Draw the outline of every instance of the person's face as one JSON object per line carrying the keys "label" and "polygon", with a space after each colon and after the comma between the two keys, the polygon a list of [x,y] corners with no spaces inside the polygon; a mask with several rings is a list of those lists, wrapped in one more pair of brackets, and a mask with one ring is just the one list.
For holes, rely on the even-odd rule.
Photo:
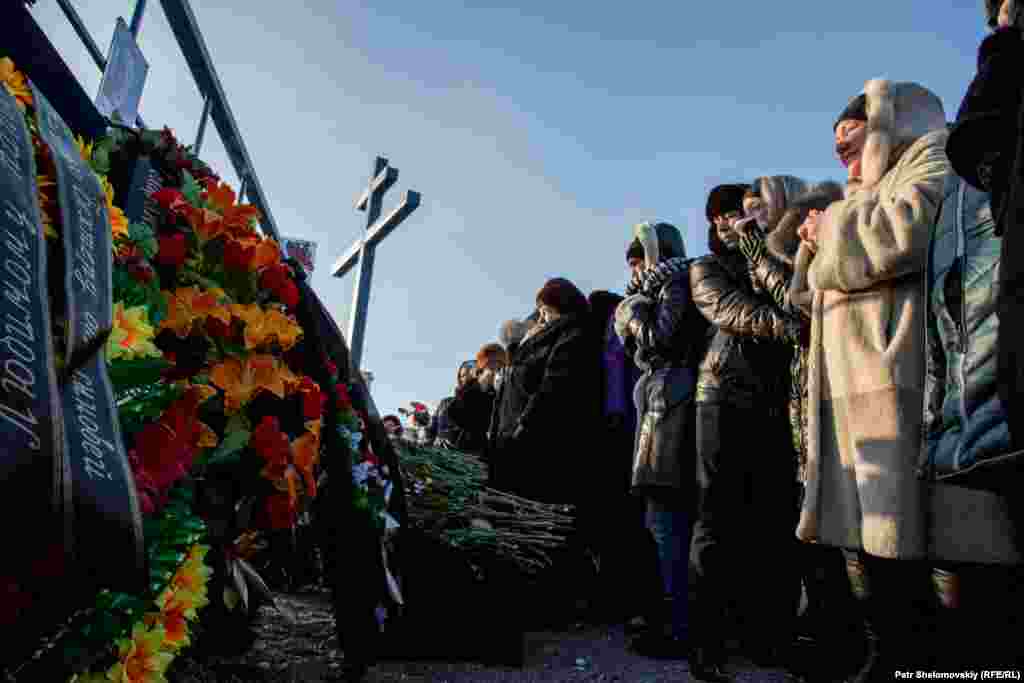
{"label": "person's face", "polygon": [[474,368],[466,366],[460,368],[458,375],[458,382],[460,386],[464,385],[470,381],[474,375]]}
{"label": "person's face", "polygon": [[396,420],[388,419],[383,421],[384,426],[387,432],[391,434],[398,433],[401,429],[401,424]]}
{"label": "person's face", "polygon": [[719,239],[728,249],[735,249],[738,245],[739,236],[734,229],[735,222],[742,217],[742,211],[734,210],[714,217],[714,223],[716,232]]}
{"label": "person's face", "polygon": [[769,215],[767,203],[759,197],[752,197],[744,200],[744,212],[746,217],[753,217],[762,230],[767,230]]}
{"label": "person's face", "polygon": [[839,123],[835,132],[836,153],[843,164],[849,171],[850,177],[860,177],[860,170],[861,158],[866,138],[866,121],[848,119]]}
{"label": "person's face", "polygon": [[997,26],[1001,28],[1008,26],[1013,22],[1013,16],[1015,12],[1015,0],[1004,0],[1000,7],[997,18]]}
{"label": "person's face", "polygon": [[545,304],[541,304],[539,308],[542,322],[549,323],[557,319],[562,316],[557,310]]}
{"label": "person's face", "polygon": [[643,258],[637,257],[630,257],[627,262],[631,273],[635,274],[639,274],[644,270],[645,266],[645,262]]}

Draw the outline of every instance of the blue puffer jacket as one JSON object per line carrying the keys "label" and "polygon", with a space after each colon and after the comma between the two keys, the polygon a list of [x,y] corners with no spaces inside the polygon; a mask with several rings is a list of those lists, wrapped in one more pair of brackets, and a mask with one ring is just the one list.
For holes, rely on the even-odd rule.
{"label": "blue puffer jacket", "polygon": [[973,188],[956,176],[951,176],[945,188],[945,196],[931,241],[926,286],[929,313],[926,340],[928,352],[924,437],[929,478],[970,487],[989,488],[982,465],[993,464],[1010,452],[1007,416],[997,393],[997,365],[996,346],[998,331],[996,307],[1001,239],[994,234],[994,224],[988,195]]}

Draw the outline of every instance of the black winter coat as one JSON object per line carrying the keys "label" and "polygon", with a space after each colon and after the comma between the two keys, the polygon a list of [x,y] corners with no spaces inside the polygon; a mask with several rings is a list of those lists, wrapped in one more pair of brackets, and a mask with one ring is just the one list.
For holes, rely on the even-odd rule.
{"label": "black winter coat", "polygon": [[637,361],[645,371],[637,383],[634,393],[638,424],[631,484],[635,493],[653,495],[659,491],[666,491],[679,498],[678,491],[683,490],[683,499],[692,499],[695,445],[695,388],[698,366],[705,349],[710,325],[693,303],[688,270],[683,269],[653,292],[655,306],[648,317],[630,326],[630,343],[637,347]]}
{"label": "black winter coat", "polygon": [[448,419],[456,428],[450,432],[456,438],[452,442],[455,448],[468,452],[477,452],[483,450],[486,444],[486,437],[495,400],[495,392],[484,389],[475,380],[458,392],[447,409]]}
{"label": "black winter coat", "polygon": [[[577,315],[565,315],[523,341],[506,369],[498,399],[491,445],[488,457],[493,487],[544,502],[575,503],[585,484],[577,458],[593,456],[586,443],[599,424],[601,394],[599,384],[600,375],[594,361],[594,343],[585,317]],[[512,438],[520,425],[523,429],[519,437]]]}
{"label": "black winter coat", "polygon": [[737,251],[721,256],[707,256],[695,261],[690,268],[692,295],[696,306],[716,330],[700,368],[697,390],[697,402],[723,402],[742,407],[764,406],[781,415],[787,405],[789,392],[788,369],[790,361],[790,344],[799,340],[802,326],[797,318],[784,314],[771,298],[754,292],[745,258]]}

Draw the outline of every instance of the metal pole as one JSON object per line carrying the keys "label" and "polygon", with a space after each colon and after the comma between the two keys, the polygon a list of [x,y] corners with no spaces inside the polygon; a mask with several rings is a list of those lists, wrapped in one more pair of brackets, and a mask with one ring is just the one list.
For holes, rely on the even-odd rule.
{"label": "metal pole", "polygon": [[248,175],[244,174],[241,178],[239,191],[237,201],[241,202],[245,196],[247,189],[247,185]]}
{"label": "metal pole", "polygon": [[146,6],[146,0],[136,0],[136,3],[129,28],[130,32],[133,37],[137,38],[141,27],[142,21]]}
{"label": "metal pole", "polygon": [[[357,266],[357,276],[349,327],[350,361],[352,369],[356,373],[360,369],[363,347],[375,253],[375,245],[364,243]],[[383,196],[381,192],[372,192],[367,203],[367,216],[366,229],[372,227],[380,216]],[[370,184],[388,165],[386,158],[376,157],[370,179]]]}
{"label": "metal pole", "polygon": [[194,155],[199,156],[207,124],[212,106],[212,98],[206,97],[204,101],[204,105],[193,149]]}
{"label": "metal pole", "polygon": [[58,0],[59,5],[96,64],[101,71],[105,69],[107,61],[102,52],[97,45],[83,22],[77,12],[71,4],[69,0]]}

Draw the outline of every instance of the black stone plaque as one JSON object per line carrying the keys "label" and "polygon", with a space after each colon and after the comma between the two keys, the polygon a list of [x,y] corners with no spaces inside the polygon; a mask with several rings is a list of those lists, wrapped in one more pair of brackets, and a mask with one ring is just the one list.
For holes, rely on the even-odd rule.
{"label": "black stone plaque", "polygon": [[62,395],[64,423],[73,488],[76,531],[75,556],[80,569],[100,587],[127,592],[145,590],[147,583],[141,514],[134,481],[123,446],[116,407],[102,350],[82,359],[81,350],[93,347],[112,325],[112,240],[105,196],[100,183],[78,152],[70,129],[37,88],[33,87],[39,134],[50,150],[55,165],[64,255],[68,358],[82,361],[69,375]]}

